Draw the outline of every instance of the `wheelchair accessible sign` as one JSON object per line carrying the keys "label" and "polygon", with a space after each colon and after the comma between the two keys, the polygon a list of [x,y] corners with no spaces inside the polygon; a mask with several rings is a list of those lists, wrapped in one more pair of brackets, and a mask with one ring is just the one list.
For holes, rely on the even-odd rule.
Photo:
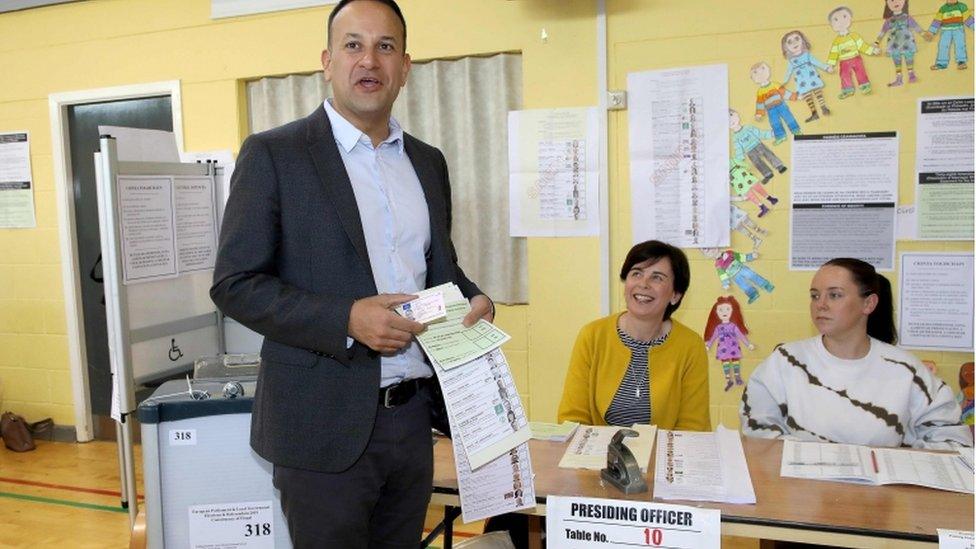
{"label": "wheelchair accessible sign", "polygon": [[664,547],[676,549],[683,548],[719,548],[721,537],[720,510],[622,500],[549,496],[546,506],[547,545],[553,549],[602,549],[610,547]]}

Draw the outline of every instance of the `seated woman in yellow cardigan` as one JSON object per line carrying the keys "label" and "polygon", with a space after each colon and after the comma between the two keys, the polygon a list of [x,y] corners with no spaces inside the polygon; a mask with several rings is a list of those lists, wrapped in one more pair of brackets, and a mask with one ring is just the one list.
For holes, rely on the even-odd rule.
{"label": "seated woman in yellow cardigan", "polygon": [[706,431],[711,429],[709,413],[708,361],[703,340],[699,335],[670,316],[678,308],[690,282],[690,270],[687,258],[680,249],[662,242],[652,240],[635,245],[628,254],[620,271],[627,310],[589,323],[580,330],[575,343],[558,413],[558,421],[574,421],[588,425],[610,425],[629,426],[634,423],[653,424],[665,429]]}

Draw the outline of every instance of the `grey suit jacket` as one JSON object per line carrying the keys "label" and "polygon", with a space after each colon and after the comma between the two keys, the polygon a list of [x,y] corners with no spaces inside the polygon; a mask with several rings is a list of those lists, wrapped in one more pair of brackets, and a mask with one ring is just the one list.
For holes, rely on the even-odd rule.
{"label": "grey suit jacket", "polygon": [[[380,360],[378,354],[356,341],[350,349],[346,344],[349,315],[353,300],[377,294],[355,197],[323,106],[308,117],[246,138],[240,151],[223,220],[211,296],[223,313],[265,336],[251,428],[251,446],[266,460],[285,466],[328,472],[345,471],[364,452],[375,418],[380,380]],[[427,257],[427,287],[454,281],[468,298],[482,292],[460,270],[450,236],[451,204],[447,165],[440,151],[404,133],[405,150],[422,185],[429,211],[431,239]]]}

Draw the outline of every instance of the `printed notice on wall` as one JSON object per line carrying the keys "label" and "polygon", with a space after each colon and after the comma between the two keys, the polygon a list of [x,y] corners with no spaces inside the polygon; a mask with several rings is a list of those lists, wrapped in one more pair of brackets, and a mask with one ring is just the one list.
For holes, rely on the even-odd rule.
{"label": "printed notice on wall", "polygon": [[32,228],[36,226],[34,206],[28,132],[0,133],[0,228]]}
{"label": "printed notice on wall", "polygon": [[790,241],[790,270],[815,270],[828,260],[837,257],[850,257],[862,259],[880,270],[892,270],[894,266],[896,223],[896,209],[898,194],[898,138],[895,132],[851,134],[799,135],[794,137],[792,152]]}
{"label": "printed notice on wall", "polygon": [[919,99],[918,104],[916,156],[916,174],[917,238],[933,240],[972,240],[974,236],[974,97],[969,97]]}
{"label": "printed notice on wall", "polygon": [[728,72],[726,64],[632,73],[628,74],[630,171],[633,238],[635,242],[651,239],[663,240],[680,247],[724,247],[729,245],[729,203]]}
{"label": "printed notice on wall", "polygon": [[272,501],[221,504],[209,504],[190,506],[188,512],[189,547],[193,549],[274,549],[275,541],[275,528]]}
{"label": "printed notice on wall", "polygon": [[721,544],[720,510],[686,506],[624,500],[549,496],[546,502],[546,527],[548,548],[594,549],[612,547],[666,547],[675,549],[688,548],[719,548]]}
{"label": "printed notice on wall", "polygon": [[592,108],[558,109],[513,111],[508,112],[510,204],[510,236],[536,237],[591,236],[599,235],[599,138],[597,109]]}
{"label": "printed notice on wall", "polygon": [[933,253],[905,252],[900,255],[899,292],[899,345],[908,349],[972,352],[974,332],[973,320],[974,302],[973,276],[974,258],[973,253]]}

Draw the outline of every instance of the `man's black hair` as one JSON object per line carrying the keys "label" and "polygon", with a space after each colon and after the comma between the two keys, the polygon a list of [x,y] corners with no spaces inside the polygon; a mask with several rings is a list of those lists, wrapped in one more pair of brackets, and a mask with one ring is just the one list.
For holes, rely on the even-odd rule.
{"label": "man's black hair", "polygon": [[[403,31],[403,43],[402,47],[404,52],[406,51],[406,22],[401,10],[395,0],[371,0],[384,5],[390,8],[397,17],[401,23]],[[328,20],[328,44],[331,45],[331,40],[333,21],[336,16],[342,9],[355,0],[340,0],[336,5],[330,14]]]}

